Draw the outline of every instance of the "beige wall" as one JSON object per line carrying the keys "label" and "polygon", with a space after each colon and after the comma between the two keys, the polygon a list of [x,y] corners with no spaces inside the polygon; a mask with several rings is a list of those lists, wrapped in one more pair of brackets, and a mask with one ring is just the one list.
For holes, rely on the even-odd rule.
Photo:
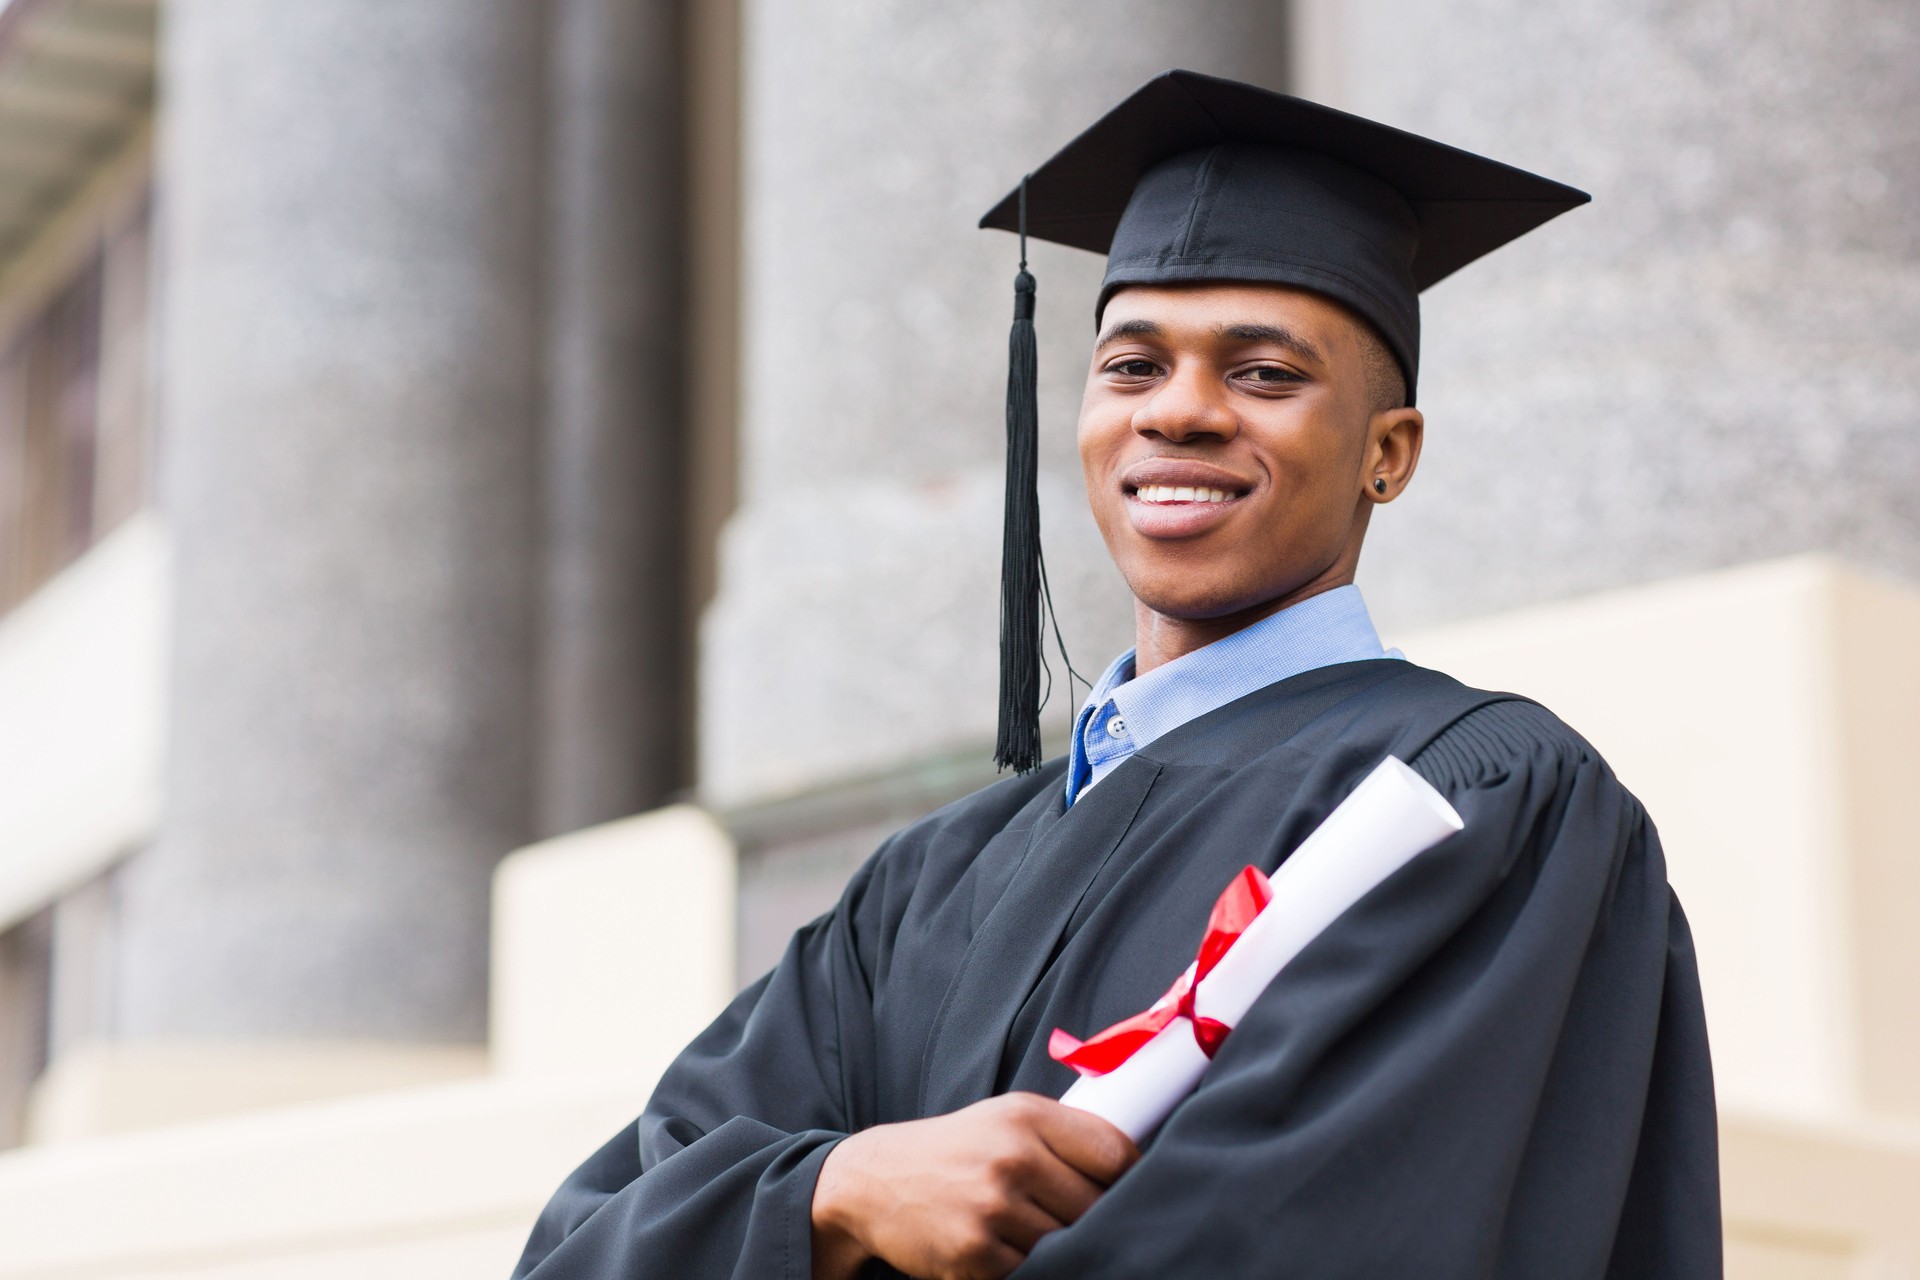
{"label": "beige wall", "polygon": [[1920,1127],[1888,1123],[1804,1125],[1734,1115],[1723,1117],[1722,1170],[1728,1250],[1728,1276],[1733,1280],[1909,1280],[1920,1275]]}
{"label": "beige wall", "polygon": [[480,1076],[488,1073],[488,1056],[481,1048],[457,1045],[333,1042],[299,1043],[210,1040],[151,1044],[83,1043],[58,1054],[32,1088],[26,1136],[31,1143],[54,1143],[176,1125],[207,1119]]}
{"label": "beige wall", "polygon": [[168,1276],[172,1280],[291,1280],[318,1277],[504,1278],[538,1208],[566,1171],[631,1118],[645,1085],[617,1078],[602,1082],[492,1081],[408,1091],[104,1139],[57,1144],[0,1157],[0,1277],[71,1280]]}
{"label": "beige wall", "polygon": [[496,873],[490,1023],[494,1070],[522,1078],[617,1066],[634,1080],[651,1081],[734,994],[735,858],[730,839],[708,815],[691,805],[678,805],[544,842],[507,859]]}
{"label": "beige wall", "polygon": [[159,805],[164,714],[164,632],[169,601],[168,550],[164,534],[149,515],[129,520],[25,604],[0,619],[0,779],[0,929],[5,929],[98,872],[151,836]]}

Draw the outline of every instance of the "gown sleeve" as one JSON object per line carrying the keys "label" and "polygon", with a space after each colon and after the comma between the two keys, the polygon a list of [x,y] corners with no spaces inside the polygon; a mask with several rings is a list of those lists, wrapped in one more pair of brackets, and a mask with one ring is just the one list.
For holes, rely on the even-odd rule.
{"label": "gown sleeve", "polygon": [[514,1280],[632,1280],[649,1276],[680,1280],[805,1280],[811,1273],[811,1199],[821,1164],[834,1143],[852,1128],[850,1096],[861,1042],[871,1034],[871,990],[856,940],[875,907],[870,862],[833,912],[797,932],[775,970],[742,993],[667,1069],[642,1115],[592,1156],[565,1181],[539,1216],[514,1274]]}
{"label": "gown sleeve", "polygon": [[1171,1117],[1138,1163],[1078,1222],[1041,1240],[1015,1280],[1079,1277],[1376,1277],[1690,1280],[1721,1275],[1715,1119],[1704,1024],[1690,940],[1649,819],[1588,746],[1542,709],[1517,702],[1486,706],[1459,722],[1412,763],[1456,804],[1466,829],[1390,878],[1305,949],[1228,1038],[1198,1089]]}

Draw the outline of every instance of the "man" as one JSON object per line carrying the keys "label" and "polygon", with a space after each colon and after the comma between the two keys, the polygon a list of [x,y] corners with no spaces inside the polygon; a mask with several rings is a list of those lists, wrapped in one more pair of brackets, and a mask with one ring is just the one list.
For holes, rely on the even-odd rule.
{"label": "man", "polygon": [[[541,1218],[517,1273],[521,1277],[1069,1277],[1702,1277],[1720,1274],[1712,1087],[1692,947],[1649,818],[1584,741],[1532,702],[1470,689],[1383,651],[1352,579],[1372,510],[1406,490],[1420,457],[1417,289],[1586,198],[1547,180],[1284,96],[1178,71],[1151,82],[1035,173],[987,221],[1111,253],[1078,431],[1090,505],[1135,600],[1137,648],[1110,667],[1079,715],[1069,756],[960,801],[897,834],[862,868],[833,912],[799,932],[775,972],[748,989],[667,1071],[644,1114],[570,1177]],[[1466,828],[1382,883],[1304,950],[1219,1047],[1199,1087],[1140,1149],[1104,1121],[1055,1102],[1072,1078],[1046,1048],[1054,1027],[1085,1034],[1145,1008],[1192,959],[1214,896],[1245,863],[1271,871],[1386,754],[1399,755],[1451,800]],[[1030,531],[1010,516],[1010,566]]]}

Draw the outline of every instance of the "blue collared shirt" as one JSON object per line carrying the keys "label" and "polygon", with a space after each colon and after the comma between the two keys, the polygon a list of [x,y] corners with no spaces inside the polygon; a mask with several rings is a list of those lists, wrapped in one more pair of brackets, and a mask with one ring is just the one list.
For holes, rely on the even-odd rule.
{"label": "blue collared shirt", "polygon": [[1066,784],[1068,806],[1133,753],[1189,721],[1276,682],[1321,667],[1358,660],[1403,657],[1398,650],[1384,650],[1358,587],[1348,584],[1311,597],[1136,678],[1132,649],[1109,665],[1076,719]]}

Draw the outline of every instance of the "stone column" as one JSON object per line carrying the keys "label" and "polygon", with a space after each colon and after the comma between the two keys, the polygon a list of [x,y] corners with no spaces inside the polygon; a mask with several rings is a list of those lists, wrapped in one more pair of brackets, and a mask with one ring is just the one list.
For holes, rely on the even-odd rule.
{"label": "stone column", "polygon": [[539,820],[542,835],[563,832],[649,808],[686,780],[690,709],[684,620],[688,471],[681,375],[687,310],[678,269],[684,257],[681,49],[677,7],[666,0],[558,0],[554,39],[546,475],[548,572],[542,660]]}
{"label": "stone column", "polygon": [[116,1029],[125,1040],[327,1038],[478,1042],[484,1029],[488,878],[496,859],[531,836],[541,201],[546,18],[543,5],[349,0],[182,0],[167,7],[162,68],[162,504],[177,556],[166,810],[157,846],[131,862],[121,880]]}
{"label": "stone column", "polygon": [[[1285,6],[1237,0],[1072,0],[1057,4],[844,5],[821,0],[749,0],[745,3],[743,328],[739,508],[724,536],[719,595],[707,618],[702,651],[701,783],[709,798],[737,803],[959,749],[990,756],[995,700],[1006,344],[1017,250],[1012,237],[974,229],[978,216],[1030,169],[1136,84],[1174,65],[1279,85],[1286,74]],[[1126,597],[1085,510],[1072,440],[1100,263],[1091,255],[1039,245],[1032,254],[1040,295],[1043,515],[1053,590],[1076,665],[1092,677],[1131,636]],[[1070,701],[1057,657],[1050,723],[1061,727]]]}
{"label": "stone column", "polygon": [[1913,580],[1920,579],[1920,359],[1920,75],[1920,9],[1876,0],[1712,2],[1461,0],[1415,6],[1384,0],[1313,0],[1323,23],[1302,80],[1342,104],[1589,188],[1596,201],[1428,292],[1422,402],[1429,419],[1427,454],[1410,495],[1379,517],[1361,576],[1388,622],[1426,621],[1803,550],[1827,551]]}

